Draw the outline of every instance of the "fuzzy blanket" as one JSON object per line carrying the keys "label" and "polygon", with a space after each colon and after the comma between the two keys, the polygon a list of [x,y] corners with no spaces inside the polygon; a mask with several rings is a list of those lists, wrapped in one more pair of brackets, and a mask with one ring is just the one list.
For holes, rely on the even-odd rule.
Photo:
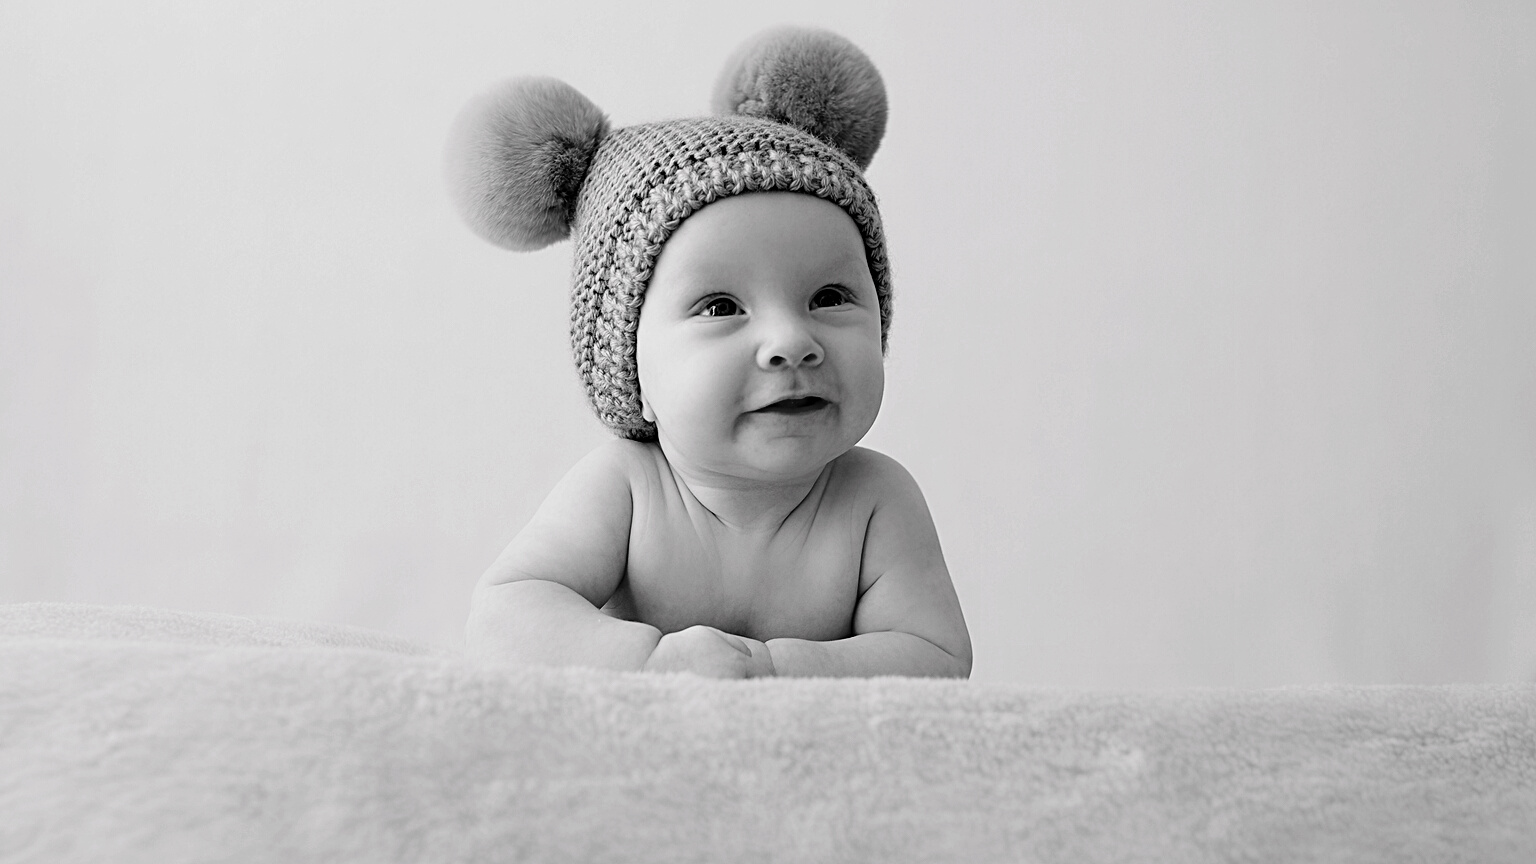
{"label": "fuzzy blanket", "polygon": [[714,682],[690,677],[482,667],[446,651],[354,629],[129,608],[29,604],[0,607],[0,862],[18,862],[879,861],[910,862],[1536,862],[1536,687],[1475,686],[1120,693],[1051,691],[905,679]]}

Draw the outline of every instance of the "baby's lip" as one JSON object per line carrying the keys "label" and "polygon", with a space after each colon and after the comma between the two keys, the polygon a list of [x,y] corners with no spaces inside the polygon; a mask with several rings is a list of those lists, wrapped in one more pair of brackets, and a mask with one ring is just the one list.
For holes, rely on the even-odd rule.
{"label": "baby's lip", "polygon": [[831,404],[826,398],[814,395],[783,397],[755,410],[753,413],[799,414],[819,410]]}

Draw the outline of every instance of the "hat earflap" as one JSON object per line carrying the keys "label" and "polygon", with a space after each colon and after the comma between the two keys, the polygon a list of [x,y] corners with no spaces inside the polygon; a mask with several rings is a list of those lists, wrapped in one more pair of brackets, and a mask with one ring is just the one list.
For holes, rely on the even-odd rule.
{"label": "hat earflap", "polygon": [[538,249],[568,237],[578,195],[596,149],[609,128],[607,119],[593,103],[568,84],[552,78],[526,77],[508,80],[469,102],[454,121],[446,153],[446,169],[449,189],[459,213],[477,234],[496,245],[521,252]]}
{"label": "hat earflap", "polygon": [[716,113],[759,116],[799,128],[848,154],[861,169],[867,168],[883,137],[887,116],[887,102],[882,79],[870,59],[849,40],[828,31],[802,28],[779,28],[762,33],[742,45],[728,60],[715,87],[711,106]]}

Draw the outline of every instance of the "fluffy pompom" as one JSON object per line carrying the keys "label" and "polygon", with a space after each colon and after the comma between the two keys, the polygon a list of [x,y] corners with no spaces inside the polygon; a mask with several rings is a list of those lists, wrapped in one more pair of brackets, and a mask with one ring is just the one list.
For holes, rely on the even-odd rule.
{"label": "fluffy pompom", "polygon": [[847,39],[827,31],[798,28],[782,28],[763,32],[740,47],[729,59],[715,87],[711,106],[716,113],[758,116],[795,126],[846,152],[862,168],[867,168],[884,134],[887,116],[887,103],[882,79],[870,59]]}
{"label": "fluffy pompom", "polygon": [[578,194],[597,146],[608,130],[608,120],[586,97],[567,84],[552,78],[521,78],[509,80],[468,103],[453,124],[446,155],[447,176],[451,194],[459,212],[477,234],[496,245],[519,251],[536,250],[568,236]]}

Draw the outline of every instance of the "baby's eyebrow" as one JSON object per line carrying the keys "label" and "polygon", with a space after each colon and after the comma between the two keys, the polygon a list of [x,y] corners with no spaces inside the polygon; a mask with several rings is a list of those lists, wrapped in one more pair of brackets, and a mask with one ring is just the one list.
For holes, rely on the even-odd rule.
{"label": "baby's eyebrow", "polygon": [[841,248],[834,255],[829,257],[826,263],[830,266],[839,269],[847,268],[856,270],[863,274],[869,274],[869,265],[865,250],[861,247],[856,249],[852,248]]}
{"label": "baby's eyebrow", "polygon": [[[712,268],[703,272],[692,270],[685,273],[669,273],[666,283],[666,295],[684,304],[690,304],[708,295],[720,293],[729,293],[730,289],[721,275]],[[646,288],[649,295],[655,285],[654,281]]]}

